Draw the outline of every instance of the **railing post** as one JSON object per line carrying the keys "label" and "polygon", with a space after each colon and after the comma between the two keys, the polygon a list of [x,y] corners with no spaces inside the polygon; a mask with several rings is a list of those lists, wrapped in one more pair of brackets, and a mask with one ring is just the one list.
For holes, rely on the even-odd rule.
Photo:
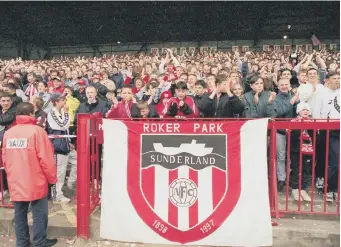
{"label": "railing post", "polygon": [[271,132],[270,133],[270,145],[269,149],[270,153],[269,176],[269,189],[270,209],[273,215],[274,212],[276,218],[279,218],[278,203],[277,181],[277,174],[276,165],[277,167],[276,160],[276,135],[277,129],[275,123],[275,121],[271,119],[269,122]]}
{"label": "railing post", "polygon": [[89,215],[90,207],[90,171],[89,173],[90,165],[90,114],[80,114],[76,117],[78,118],[77,131],[77,237],[86,238],[86,239],[90,237],[90,229],[89,225],[90,221],[90,213]]}

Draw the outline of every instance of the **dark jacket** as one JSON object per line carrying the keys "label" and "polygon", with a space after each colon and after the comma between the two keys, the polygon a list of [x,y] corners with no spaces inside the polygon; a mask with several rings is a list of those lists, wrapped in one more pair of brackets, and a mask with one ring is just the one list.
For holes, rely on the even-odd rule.
{"label": "dark jacket", "polygon": [[[80,104],[75,114],[74,123],[73,127],[71,128],[70,129],[70,133],[75,134],[77,133],[77,124],[78,114],[90,114],[97,113],[95,112],[101,113],[102,117],[104,118],[108,110],[108,107],[106,103],[99,99],[96,99],[98,100],[94,103],[90,104],[88,102],[84,102]],[[71,143],[75,145],[76,148],[77,141],[76,138],[73,138]]]}
{"label": "dark jacket", "polygon": [[101,100],[106,101],[107,101],[106,95],[108,92],[108,91],[107,87],[103,85],[99,82],[95,83],[91,83],[90,85],[94,86],[97,90],[98,91],[98,95],[97,95]]}
{"label": "dark jacket", "polygon": [[290,102],[293,96],[292,95],[290,92],[288,93],[279,92],[276,96],[274,103],[275,108],[277,115],[276,117],[279,118],[293,118],[297,115],[294,112],[295,105],[292,105]]}
{"label": "dark jacket", "polygon": [[89,104],[88,102],[84,102],[80,104],[76,112],[76,114],[85,113],[92,114],[96,112],[97,112],[101,113],[104,118],[105,116],[105,115],[108,110],[106,103],[106,102],[103,101],[99,99],[96,99],[98,100],[94,103]]}
{"label": "dark jacket", "polygon": [[[290,151],[291,153],[295,153],[299,154],[301,149],[300,146],[301,142],[300,141],[302,133],[303,130],[293,130],[289,133],[291,134],[290,143]],[[306,144],[310,143],[311,145],[314,141],[313,140],[313,130],[307,130],[309,136],[310,136],[311,140],[312,141],[302,140],[302,144]]]}
{"label": "dark jacket", "polygon": [[[15,122],[16,118],[16,104],[12,104],[12,105],[7,112],[1,114],[0,117],[0,125],[8,127]],[[1,106],[0,109],[2,112]]]}
{"label": "dark jacket", "polygon": [[119,73],[115,74],[113,74],[110,78],[111,80],[115,82],[116,88],[116,89],[121,88],[123,87],[124,83],[123,76]]}
{"label": "dark jacket", "polygon": [[[295,111],[296,113],[296,102],[293,106],[290,102],[291,98],[293,97],[291,93],[284,93],[279,91],[277,95],[276,96],[274,103],[273,102],[275,109],[277,115],[276,118],[289,118],[291,119],[295,117],[296,116]],[[277,133],[283,134],[287,134],[285,130],[277,130]]]}
{"label": "dark jacket", "polygon": [[[15,123],[16,117],[16,106],[17,105],[13,104],[12,105],[7,112],[1,114],[0,117],[0,125],[5,127],[0,129],[0,145],[2,145],[3,136],[6,130],[7,130]],[[0,110],[2,111],[1,107]]]}
{"label": "dark jacket", "polygon": [[224,117],[231,118],[235,118],[243,117],[244,113],[244,110],[245,106],[242,100],[235,96],[231,96],[233,97],[229,97],[229,99],[227,105],[224,110]]}
{"label": "dark jacket", "polygon": [[212,116],[213,108],[213,106],[210,98],[209,97],[210,94],[209,94],[206,93],[201,96],[199,95],[195,95],[194,98],[195,103],[199,110],[200,114],[199,116],[202,117],[208,117]]}
{"label": "dark jacket", "polygon": [[86,102],[87,98],[86,96],[85,89],[81,92],[79,90],[75,90],[72,95],[72,97],[73,97],[78,99],[80,103]]}
{"label": "dark jacket", "polygon": [[18,96],[14,93],[13,95],[12,93],[12,97],[11,95],[13,102],[15,102],[16,106],[17,105],[23,102],[22,98]]}
{"label": "dark jacket", "polygon": [[[205,112],[209,113],[207,117],[223,118],[226,117],[226,109],[228,105],[229,96],[225,93],[222,93],[219,98],[219,100],[217,95],[215,95],[213,99],[212,99],[208,97],[208,100],[209,104],[205,105]],[[211,112],[210,110],[211,108]]]}

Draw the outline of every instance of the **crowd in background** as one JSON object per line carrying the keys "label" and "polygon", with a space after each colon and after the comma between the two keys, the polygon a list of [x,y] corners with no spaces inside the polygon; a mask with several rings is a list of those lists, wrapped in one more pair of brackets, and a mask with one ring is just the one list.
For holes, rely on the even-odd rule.
{"label": "crowd in background", "polygon": [[[99,114],[103,117],[116,118],[247,118],[285,118],[289,121],[313,121],[313,119],[340,119],[340,51],[314,51],[310,53],[273,51],[263,52],[206,52],[202,54],[194,51],[190,54],[176,55],[169,49],[163,54],[139,54],[135,55],[67,58],[63,57],[50,60],[24,61],[19,58],[5,61],[0,60],[0,104],[2,111],[0,118],[0,139],[6,130],[15,124],[15,107],[21,102],[30,101],[35,107],[36,123],[45,129],[51,135],[71,135],[76,133],[78,113]],[[297,200],[311,201],[310,197],[306,189],[311,185],[312,163],[316,165],[316,185],[319,189],[323,184],[325,161],[325,155],[329,155],[328,171],[328,191],[327,200],[331,202],[336,199],[339,159],[339,132],[331,131],[329,135],[329,154],[325,152],[326,134],[323,130],[318,133],[315,148],[312,131],[308,130],[291,130],[290,169],[290,184],[292,197]],[[72,167],[66,186],[71,189],[76,181],[76,149],[74,139],[62,138],[51,139],[54,147],[59,182],[51,188],[51,199],[62,202],[70,202],[69,198],[65,197],[62,190],[68,164]],[[286,130],[278,130],[276,136],[278,191],[283,190],[287,176],[286,171],[286,159],[288,134]],[[302,157],[302,189],[299,193],[299,173],[300,153]],[[4,189],[4,197],[7,192],[6,176],[3,171]],[[312,160],[315,152],[317,160]]]}

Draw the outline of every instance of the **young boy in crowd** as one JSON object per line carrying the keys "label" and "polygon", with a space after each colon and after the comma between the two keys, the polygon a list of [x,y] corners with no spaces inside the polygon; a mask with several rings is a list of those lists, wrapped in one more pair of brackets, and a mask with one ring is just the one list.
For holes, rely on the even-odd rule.
{"label": "young boy in crowd", "polygon": [[175,89],[176,97],[172,97],[167,103],[166,108],[166,113],[164,117],[167,118],[171,117],[180,118],[197,118],[199,115],[199,111],[196,105],[195,104],[194,99],[186,94],[187,90],[187,84],[184,82],[178,82],[175,87]]}
{"label": "young boy in crowd", "polygon": [[[294,200],[298,201],[300,196],[302,200],[310,202],[311,199],[306,190],[311,184],[312,175],[313,149],[313,130],[291,130],[290,155],[291,164],[290,181],[290,186],[292,189],[292,196]],[[297,112],[298,116],[294,119],[291,120],[291,122],[311,122],[310,115],[310,108],[308,103],[302,102],[297,105]],[[300,154],[302,157],[301,179],[300,178]],[[299,194],[299,181],[301,180],[301,190]]]}
{"label": "young boy in crowd", "polygon": [[135,118],[140,118],[144,119],[151,118],[159,118],[159,116],[152,105],[149,105],[148,102],[140,100],[137,104],[133,104],[132,109],[132,117]]}
{"label": "young boy in crowd", "polygon": [[113,98],[113,103],[111,108],[108,112],[106,116],[108,118],[132,118],[132,110],[133,104],[135,108],[136,106],[135,99],[133,96],[132,87],[129,85],[125,85],[122,87],[121,96],[121,101],[119,101],[115,98]]}
{"label": "young boy in crowd", "polygon": [[195,82],[195,94],[194,99],[195,103],[198,108],[200,113],[199,117],[204,117],[209,115],[209,113],[207,113],[207,109],[206,105],[210,103],[209,97],[207,93],[206,94],[207,89],[207,85],[204,80],[199,80]]}
{"label": "young boy in crowd", "polygon": [[155,105],[155,109],[160,118],[163,118],[167,111],[166,107],[168,102],[172,96],[172,93],[170,91],[166,91],[161,94],[159,102]]}

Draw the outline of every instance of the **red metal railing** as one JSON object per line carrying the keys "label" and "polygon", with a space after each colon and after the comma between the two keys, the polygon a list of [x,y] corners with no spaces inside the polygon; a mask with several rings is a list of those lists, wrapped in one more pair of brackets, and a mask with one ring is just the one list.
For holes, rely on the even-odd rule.
{"label": "red metal railing", "polygon": [[[335,121],[326,121],[316,120],[312,122],[299,122],[279,121],[275,121],[269,124],[269,127],[271,124],[272,133],[275,133],[279,129],[286,131],[287,140],[286,163],[286,179],[285,194],[277,193],[277,176],[276,172],[272,173],[272,185],[276,187],[276,188],[272,190],[274,194],[271,196],[279,198],[281,203],[275,203],[272,209],[272,214],[278,217],[288,213],[293,214],[331,215],[340,215],[340,177],[337,176],[337,180],[338,186],[336,195],[336,204],[332,203],[328,204],[327,199],[327,191],[329,179],[328,173],[330,148],[330,135],[331,131],[335,131],[340,132],[340,124],[339,120]],[[312,141],[312,145],[314,152],[312,153],[311,176],[311,184],[308,193],[311,199],[310,203],[303,202],[301,198],[303,164],[302,150],[300,148],[299,159],[299,174],[298,185],[299,196],[298,201],[294,201],[290,196],[290,188],[289,183],[290,179],[291,141],[291,131],[296,130],[305,130],[310,130],[313,132]],[[316,164],[316,154],[322,150],[318,149],[316,144],[318,132],[326,131],[326,144],[325,149],[321,152],[325,152],[326,156],[324,163],[325,167],[324,184],[323,191],[315,189],[315,166],[320,166],[324,164],[320,164]],[[273,158],[271,162],[273,167],[276,169],[276,135],[274,134],[270,136],[273,141],[271,155]],[[340,172],[340,160],[338,157],[337,162],[337,175]],[[300,147],[303,141],[301,136],[300,141]]]}

